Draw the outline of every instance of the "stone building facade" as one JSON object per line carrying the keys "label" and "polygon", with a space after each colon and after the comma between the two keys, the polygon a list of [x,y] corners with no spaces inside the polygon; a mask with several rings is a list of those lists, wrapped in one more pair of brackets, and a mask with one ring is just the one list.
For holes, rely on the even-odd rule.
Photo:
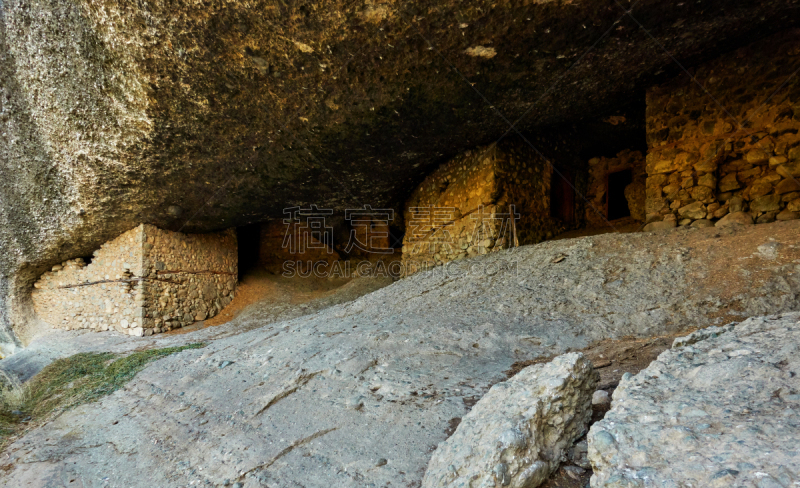
{"label": "stone building facade", "polygon": [[680,225],[707,226],[722,218],[745,223],[764,223],[798,218],[800,210],[800,82],[794,74],[800,67],[800,31],[795,30],[777,35],[721,57],[697,69],[693,74],[694,80],[684,75],[668,83],[650,89],[647,94],[647,220],[652,228]]}
{"label": "stone building facade", "polygon": [[[568,202],[564,219],[554,217],[551,207],[551,185],[554,175],[553,167],[524,143],[498,144],[467,152],[442,165],[418,186],[406,203],[404,219],[406,231],[404,236],[402,258],[406,274],[446,263],[453,260],[508,248],[514,245],[514,231],[519,245],[536,243],[551,237],[575,225],[575,201]],[[562,169],[556,176],[556,181],[568,170]]]}
{"label": "stone building facade", "polygon": [[102,245],[88,263],[82,258],[70,260],[43,274],[35,284],[32,296],[35,311],[39,318],[57,328],[68,329],[114,330],[134,336],[149,335],[188,325],[214,316],[232,300],[235,292],[237,269],[237,245],[235,233],[231,230],[219,233],[190,235],[162,230],[150,225],[141,225]]}
{"label": "stone building facade", "polygon": [[[641,152],[632,150],[625,150],[620,152],[613,158],[601,157],[593,158],[587,162],[589,175],[586,197],[590,204],[586,206],[586,213],[585,220],[587,228],[596,228],[609,227],[609,220],[618,220],[613,214],[609,215],[609,202],[615,198],[623,200],[627,208],[627,218],[636,221],[645,221],[645,204],[646,172],[645,157]],[[629,183],[614,188],[613,176],[626,172]],[[610,195],[609,192],[619,192],[619,195]]]}

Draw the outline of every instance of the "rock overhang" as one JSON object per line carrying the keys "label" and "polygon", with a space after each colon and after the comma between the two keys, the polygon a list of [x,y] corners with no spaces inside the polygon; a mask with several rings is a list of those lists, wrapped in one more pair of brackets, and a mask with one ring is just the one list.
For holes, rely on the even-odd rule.
{"label": "rock overhang", "polygon": [[[26,1],[7,4],[5,18],[16,27],[54,19],[71,21],[81,34],[40,27],[40,41],[7,28],[6,41],[11,54],[38,56],[66,63],[29,70],[19,89],[63,96],[60,110],[37,114],[43,139],[58,145],[76,167],[89,166],[94,180],[73,182],[89,186],[93,195],[118,195],[99,205],[97,211],[126,205],[140,219],[168,229],[188,223],[186,230],[203,232],[278,215],[287,202],[312,202],[340,209],[361,203],[389,204],[401,201],[425,173],[446,158],[467,149],[496,140],[508,132],[508,123],[527,113],[517,126],[522,133],[596,116],[629,100],[631,94],[680,71],[672,56],[688,66],[796,22],[788,11],[798,2],[740,2],[734,10],[727,1],[672,5],[648,1],[636,2],[629,18],[615,1],[555,2],[428,2],[408,4],[363,2],[204,5],[187,2],[176,7],[156,2],[145,9],[81,4],[67,15],[59,2],[26,6]],[[85,81],[100,78],[98,87],[76,85],[67,91],[62,78]],[[175,217],[166,211],[171,204],[185,208],[185,215]]]}
{"label": "rock overhang", "polygon": [[144,7],[52,2],[7,1],[2,8],[2,89],[0,118],[3,128],[2,238],[5,297],[21,294],[47,266],[91,252],[103,242],[143,222],[183,232],[206,232],[279,216],[285,206],[314,203],[339,210],[364,204],[398,206],[422,178],[440,163],[466,149],[496,141],[509,132],[508,122],[521,118],[516,128],[526,134],[605,115],[655,83],[681,72],[673,57],[688,67],[757,38],[796,25],[797,0],[737,2],[735,9],[726,1],[674,4],[643,0],[632,5],[592,0],[581,2],[417,2],[413,4],[353,2],[234,3],[230,4],[152,3]]}

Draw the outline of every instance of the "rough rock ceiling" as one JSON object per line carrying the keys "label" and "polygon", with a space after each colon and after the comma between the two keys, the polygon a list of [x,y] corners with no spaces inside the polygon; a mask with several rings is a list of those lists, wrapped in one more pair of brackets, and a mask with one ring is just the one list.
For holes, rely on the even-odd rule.
{"label": "rough rock ceiling", "polygon": [[[40,136],[92,175],[87,206],[103,213],[122,205],[139,219],[167,227],[182,226],[192,215],[187,230],[204,231],[277,214],[288,204],[313,202],[338,208],[366,203],[387,204],[403,198],[424,172],[456,152],[501,138],[517,118],[522,132],[597,115],[624,102],[653,83],[680,70],[668,53],[687,66],[797,21],[797,1],[689,1],[685,2],[589,0],[585,1],[291,2],[154,2],[133,7],[88,2],[72,9],[57,2],[10,2],[6,16],[17,24],[31,22],[27,34],[7,33],[10,43],[25,41],[28,55],[70,62],[60,74],[47,67],[37,71],[44,76],[20,89],[50,91],[60,109],[41,114]],[[186,210],[177,218],[166,212],[171,204]],[[111,197],[106,203],[91,205],[100,195]],[[80,144],[62,141],[61,137],[78,137]],[[58,20],[79,28],[66,31]]]}

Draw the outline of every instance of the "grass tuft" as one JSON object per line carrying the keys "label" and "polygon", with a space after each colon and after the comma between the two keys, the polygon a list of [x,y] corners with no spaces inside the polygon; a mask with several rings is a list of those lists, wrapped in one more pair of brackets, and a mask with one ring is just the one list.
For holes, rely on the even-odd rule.
{"label": "grass tuft", "polygon": [[97,400],[121,388],[150,362],[180,351],[205,347],[201,342],[182,346],[140,351],[121,357],[111,353],[81,353],[54,361],[26,383],[20,386],[4,385],[0,390],[0,449],[4,448],[12,436],[28,428],[42,424],[54,416],[74,407]]}

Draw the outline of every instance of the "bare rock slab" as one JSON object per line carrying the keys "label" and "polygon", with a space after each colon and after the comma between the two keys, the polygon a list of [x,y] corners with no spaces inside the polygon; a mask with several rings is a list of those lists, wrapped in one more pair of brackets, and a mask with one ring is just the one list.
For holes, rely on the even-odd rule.
{"label": "bare rock slab", "polygon": [[437,448],[432,457],[422,484],[423,488],[454,487],[484,487],[507,486],[514,488],[536,488],[556,469],[569,446],[584,433],[591,416],[591,402],[598,376],[590,362],[581,353],[570,353],[558,357],[549,363],[530,366],[509,380],[495,385],[491,389],[463,419],[454,434]]}
{"label": "bare rock slab", "polygon": [[781,487],[800,486],[800,365],[800,312],[781,315],[749,319],[737,325],[700,331],[676,342],[646,369],[636,375],[624,377],[613,396],[612,408],[603,420],[593,425],[588,436],[588,455],[594,470],[591,487]]}

